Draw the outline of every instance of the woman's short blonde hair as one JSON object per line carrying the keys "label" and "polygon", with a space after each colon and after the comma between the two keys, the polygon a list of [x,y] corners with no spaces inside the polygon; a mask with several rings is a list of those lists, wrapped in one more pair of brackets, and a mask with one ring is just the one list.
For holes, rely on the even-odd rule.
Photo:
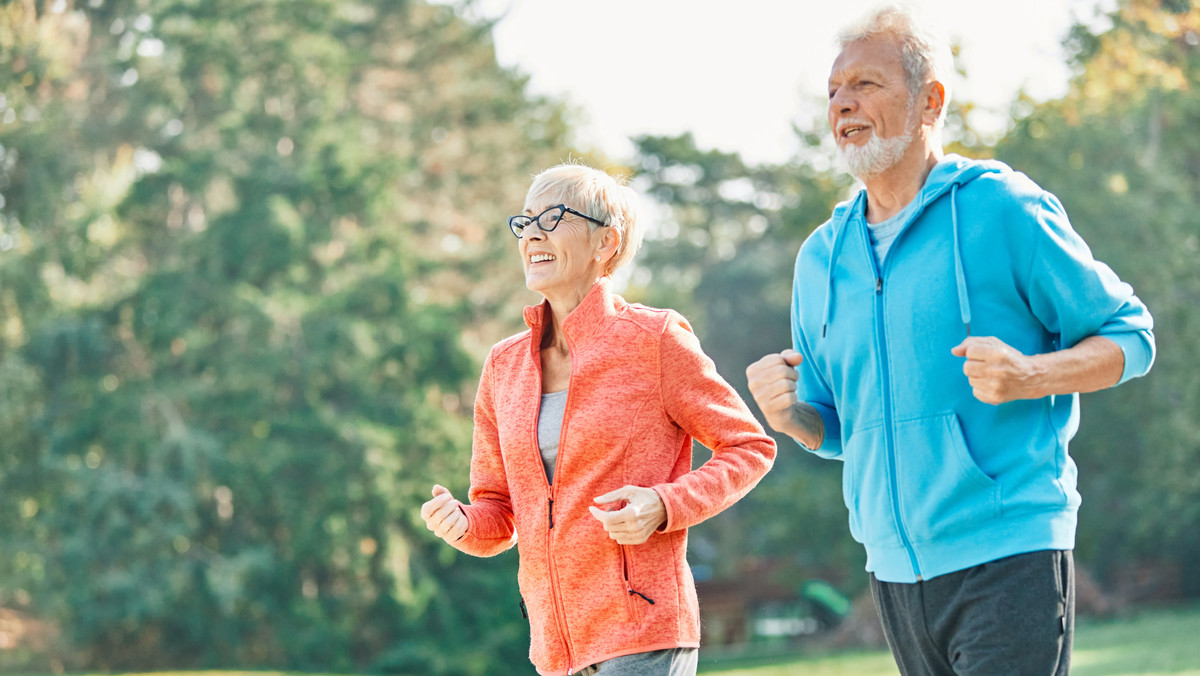
{"label": "woman's short blonde hair", "polygon": [[606,264],[605,275],[611,275],[614,271],[632,260],[640,248],[643,237],[642,225],[638,217],[638,198],[625,177],[615,177],[603,171],[575,162],[569,162],[546,169],[535,176],[527,193],[525,203],[527,208],[539,204],[565,204],[620,231],[620,242],[616,253]]}

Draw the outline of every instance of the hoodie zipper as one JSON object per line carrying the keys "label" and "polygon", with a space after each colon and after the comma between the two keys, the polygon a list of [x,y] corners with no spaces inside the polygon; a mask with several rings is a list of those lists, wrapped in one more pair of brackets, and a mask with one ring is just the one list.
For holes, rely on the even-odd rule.
{"label": "hoodie zipper", "polygon": [[[897,532],[909,557],[911,566],[918,580],[923,577],[914,548],[902,521],[899,502],[893,403],[890,397],[890,368],[884,324],[883,265],[886,261],[877,261],[866,221],[866,191],[862,190],[840,221],[844,226],[840,231],[834,222],[832,229],[833,234],[828,273],[827,292],[820,336],[825,339],[834,311],[834,271],[841,248],[849,236],[856,217],[862,221],[860,231],[867,249],[866,254],[875,277],[875,305],[876,335],[884,413],[884,433],[890,500],[894,513]],[[999,169],[988,169],[972,172],[960,167],[951,177],[941,177],[943,185],[931,193],[922,188],[913,199],[920,201],[908,221],[896,235],[890,247],[896,247],[915,221],[920,219],[926,207],[949,192],[956,280],[961,317],[966,329],[966,335],[971,336],[971,314],[962,262],[956,201],[958,187],[981,173]]]}
{"label": "hoodie zipper", "polygon": [[[897,474],[898,470],[894,434],[894,415],[890,379],[890,363],[885,325],[885,306],[883,292],[883,262],[877,261],[871,246],[869,233],[864,232],[869,258],[876,278],[875,291],[875,305],[877,352],[880,357],[881,392],[883,404],[885,450],[888,470],[889,496],[895,519],[897,532],[908,555],[913,571],[919,581],[923,577],[909,536],[904,525],[899,500],[899,484]],[[863,224],[864,231],[867,227],[864,217]],[[893,239],[892,246],[898,243]],[[903,230],[896,237],[897,241]]]}

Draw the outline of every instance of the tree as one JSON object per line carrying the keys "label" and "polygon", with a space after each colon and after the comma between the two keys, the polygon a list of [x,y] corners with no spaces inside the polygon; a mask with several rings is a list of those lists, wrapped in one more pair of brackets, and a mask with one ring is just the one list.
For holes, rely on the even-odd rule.
{"label": "tree", "polygon": [[1200,77],[1200,11],[1189,4],[1129,0],[1108,16],[1108,26],[1101,30],[1076,26],[1069,42],[1078,74],[1064,99],[1040,104],[1025,100],[1016,104],[1021,119],[997,147],[997,157],[1018,167],[1061,198],[1077,228],[1097,254],[1131,284],[1155,316],[1158,358],[1150,375],[1121,388],[1085,397],[1082,428],[1074,444],[1084,502],[1081,517],[1079,552],[1111,582],[1137,562],[1175,566],[1188,594],[1200,593],[1196,564],[1200,548],[1194,535],[1200,524],[1200,482],[1194,469],[1200,461],[1200,426],[1194,412],[1200,409],[1200,383],[1196,382],[1191,347],[1200,325],[1200,271],[1195,262],[1200,246],[1195,217],[1200,204],[1200,145],[1192,132],[1200,123],[1200,100],[1195,96]]}
{"label": "tree", "polygon": [[355,3],[336,0],[107,0],[82,3],[10,3],[0,8],[0,271],[0,399],[6,446],[0,465],[0,604],[27,607],[61,624],[71,654],[67,667],[113,669],[238,665],[338,670],[386,665],[419,673],[482,673],[497,655],[520,661],[527,647],[517,604],[512,559],[466,563],[428,536],[415,513],[433,481],[465,483],[469,444],[469,402],[477,375],[478,343],[513,325],[519,269],[502,263],[512,244],[502,219],[522,198],[530,173],[565,155],[566,120],[560,105],[525,95],[523,77],[496,66],[487,26],[463,22],[450,9],[413,2]]}

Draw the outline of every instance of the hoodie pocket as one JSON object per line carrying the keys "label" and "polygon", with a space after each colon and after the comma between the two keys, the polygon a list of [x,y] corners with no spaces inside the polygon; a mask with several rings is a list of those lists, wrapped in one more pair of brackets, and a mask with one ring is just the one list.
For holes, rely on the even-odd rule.
{"label": "hoodie pocket", "polygon": [[1002,509],[1002,487],[978,466],[968,449],[957,416],[952,412],[897,422],[895,444],[897,485],[902,521],[914,543],[947,536],[962,535],[978,528],[979,524],[1000,517]]}
{"label": "hoodie pocket", "polygon": [[882,424],[856,431],[844,440],[843,495],[849,514],[850,531],[856,541],[866,544],[899,546],[900,541],[895,526],[896,521],[892,506],[892,491]]}

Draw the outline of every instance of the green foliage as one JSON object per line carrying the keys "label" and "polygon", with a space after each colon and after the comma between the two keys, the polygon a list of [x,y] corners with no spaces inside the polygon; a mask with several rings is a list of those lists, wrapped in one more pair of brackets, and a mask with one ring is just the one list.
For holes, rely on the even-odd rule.
{"label": "green foliage", "polygon": [[[560,106],[525,95],[523,78],[496,66],[487,26],[465,24],[451,10],[415,2],[107,0],[53,8],[42,2],[0,6],[0,342],[0,430],[6,441],[0,472],[0,602],[55,620],[69,649],[66,666],[110,669],[229,665],[341,670],[419,663],[414,673],[485,673],[493,657],[523,661],[528,639],[516,602],[513,561],[461,562],[425,532],[415,513],[433,482],[465,483],[470,440],[467,404],[478,374],[471,331],[494,338],[511,320],[518,267],[500,262],[511,246],[502,217],[521,200],[530,173],[562,156],[565,127]],[[477,600],[507,599],[503,609]]]}

